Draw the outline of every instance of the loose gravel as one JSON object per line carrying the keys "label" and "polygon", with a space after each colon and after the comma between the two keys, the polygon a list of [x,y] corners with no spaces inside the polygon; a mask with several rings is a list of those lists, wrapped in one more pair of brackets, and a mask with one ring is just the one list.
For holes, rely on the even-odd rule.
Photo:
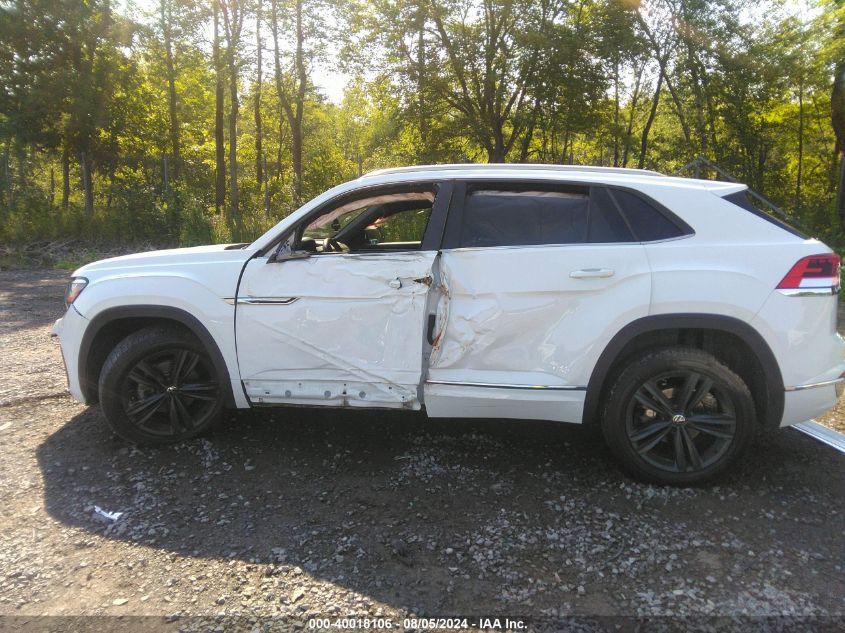
{"label": "loose gravel", "polygon": [[[39,626],[38,616],[121,615],[120,631],[136,625],[146,630],[308,629],[308,618],[388,617],[400,625],[407,616],[521,616],[548,630],[625,630],[623,617],[652,618],[650,631],[672,616],[707,624],[725,617],[729,630],[740,622],[773,626],[845,626],[845,456],[790,429],[762,440],[729,478],[712,486],[685,490],[637,484],[619,471],[603,445],[572,426],[525,421],[431,421],[421,414],[297,409],[232,413],[213,435],[171,447],[139,449],[109,433],[98,409],[81,406],[66,396],[59,348],[49,337],[50,324],[61,314],[64,274],[41,271],[0,272],[0,616],[0,626]],[[97,620],[100,631],[114,621]]]}

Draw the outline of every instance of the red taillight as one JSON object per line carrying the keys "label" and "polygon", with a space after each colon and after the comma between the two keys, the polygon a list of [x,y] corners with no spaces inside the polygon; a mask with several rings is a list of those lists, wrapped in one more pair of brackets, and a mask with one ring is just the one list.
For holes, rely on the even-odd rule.
{"label": "red taillight", "polygon": [[838,288],[840,284],[840,256],[833,254],[807,256],[799,260],[786,275],[777,287],[779,289],[826,288]]}

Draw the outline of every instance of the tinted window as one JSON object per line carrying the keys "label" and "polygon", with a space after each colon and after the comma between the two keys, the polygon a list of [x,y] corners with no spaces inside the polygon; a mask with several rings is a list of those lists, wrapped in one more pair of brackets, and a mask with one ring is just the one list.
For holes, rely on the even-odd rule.
{"label": "tinted window", "polygon": [[653,241],[677,237],[683,235],[683,231],[662,213],[638,195],[622,190],[609,190],[609,194],[617,203],[619,210],[624,214],[638,241]]}
{"label": "tinted window", "polygon": [[621,216],[609,194],[607,189],[600,187],[594,187],[591,192],[591,197],[588,242],[595,243],[631,242],[636,241],[625,221]]}
{"label": "tinted window", "polygon": [[487,247],[511,245],[527,245],[583,243],[587,240],[589,205],[588,193],[569,193],[553,191],[519,191],[477,190],[466,197],[461,243],[465,247]]}
{"label": "tinted window", "polygon": [[777,226],[794,235],[803,239],[807,239],[807,236],[795,228],[783,221],[754,206],[749,198],[747,190],[743,190],[724,196],[723,198],[737,206]]}

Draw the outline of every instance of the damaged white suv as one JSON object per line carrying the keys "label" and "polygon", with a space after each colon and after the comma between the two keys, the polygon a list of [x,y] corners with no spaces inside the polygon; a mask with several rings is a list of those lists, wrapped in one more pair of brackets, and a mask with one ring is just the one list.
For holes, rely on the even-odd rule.
{"label": "damaged white suv", "polygon": [[673,178],[647,171],[534,165],[452,165],[383,170],[334,188],[306,204],[252,244],[176,249],[93,262],[75,272],[68,290],[66,315],[56,323],[73,397],[85,403],[100,402],[109,423],[117,434],[136,442],[173,442],[207,431],[225,407],[292,405],[424,409],[430,417],[539,419],[599,425],[609,446],[631,473],[647,480],[676,484],[697,483],[726,470],[746,448],[756,427],[772,430],[817,416],[835,405],[843,379],[843,343],[836,331],[839,256],[747,204],[744,185]]}

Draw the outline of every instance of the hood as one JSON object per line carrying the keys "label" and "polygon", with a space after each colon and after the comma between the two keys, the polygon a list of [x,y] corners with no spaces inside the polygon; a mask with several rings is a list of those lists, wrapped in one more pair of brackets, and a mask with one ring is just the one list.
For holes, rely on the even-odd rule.
{"label": "hood", "polygon": [[248,245],[236,244],[221,244],[143,252],[100,260],[88,264],[74,271],[73,276],[86,276],[86,274],[113,271],[126,271],[152,267],[159,268],[170,265],[201,264],[200,263],[242,261],[247,259],[253,254],[253,250]]}

